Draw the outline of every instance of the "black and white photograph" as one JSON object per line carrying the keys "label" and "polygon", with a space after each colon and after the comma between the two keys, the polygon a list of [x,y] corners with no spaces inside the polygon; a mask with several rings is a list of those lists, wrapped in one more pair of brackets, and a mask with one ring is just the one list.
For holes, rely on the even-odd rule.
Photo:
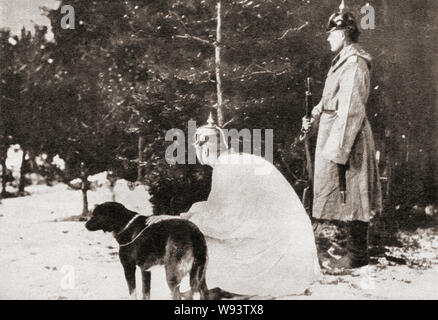
{"label": "black and white photograph", "polygon": [[[215,314],[262,315],[265,300],[438,300],[438,0],[0,0],[0,300],[182,300],[170,313],[203,317]],[[185,300],[212,300],[236,303],[231,310],[219,303],[216,309],[191,308]]]}

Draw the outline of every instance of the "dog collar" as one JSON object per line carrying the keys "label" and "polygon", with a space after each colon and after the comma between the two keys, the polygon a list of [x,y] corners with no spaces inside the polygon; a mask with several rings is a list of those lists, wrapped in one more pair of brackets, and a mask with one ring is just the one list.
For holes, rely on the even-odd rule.
{"label": "dog collar", "polygon": [[118,236],[126,230],[135,220],[137,218],[141,216],[140,214],[136,214],[126,225],[121,231],[117,233],[117,237]]}
{"label": "dog collar", "polygon": [[140,231],[132,240],[127,243],[121,244],[119,244],[119,247],[124,247],[129,245],[135,242],[141,235],[146,229],[150,227],[148,224],[147,226]]}

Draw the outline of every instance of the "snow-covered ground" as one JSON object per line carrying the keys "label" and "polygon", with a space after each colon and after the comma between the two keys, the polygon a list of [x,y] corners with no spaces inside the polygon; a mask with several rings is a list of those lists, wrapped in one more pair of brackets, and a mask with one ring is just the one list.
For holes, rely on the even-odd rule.
{"label": "snow-covered ground", "polygon": [[[17,198],[4,199],[0,205],[0,299],[129,299],[122,268],[117,255],[117,244],[111,235],[100,232],[87,232],[83,222],[54,222],[80,213],[82,202],[80,191],[69,190],[65,185],[60,184],[53,187],[37,186],[27,187],[32,196]],[[312,286],[310,295],[284,297],[280,299],[438,299],[438,235],[429,232],[425,249],[425,257],[431,261],[426,269],[398,265],[392,266],[382,263],[361,269],[353,276],[331,276],[325,275],[321,282]],[[129,208],[147,215],[152,213],[147,192],[141,185],[131,192],[124,181],[118,181],[116,188],[116,200],[122,202]],[[169,293],[162,268],[157,267],[152,270],[152,299],[169,299]],[[106,187],[101,187],[89,193],[90,209],[95,204],[111,200],[111,194]]]}

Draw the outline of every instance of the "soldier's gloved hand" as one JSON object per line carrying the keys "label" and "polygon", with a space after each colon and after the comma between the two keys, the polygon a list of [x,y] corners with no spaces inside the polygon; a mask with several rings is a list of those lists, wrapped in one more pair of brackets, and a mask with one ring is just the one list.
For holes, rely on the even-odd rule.
{"label": "soldier's gloved hand", "polygon": [[313,117],[311,118],[309,118],[305,116],[305,117],[302,118],[302,131],[304,132],[308,132],[312,127],[312,125],[314,122],[315,121]]}

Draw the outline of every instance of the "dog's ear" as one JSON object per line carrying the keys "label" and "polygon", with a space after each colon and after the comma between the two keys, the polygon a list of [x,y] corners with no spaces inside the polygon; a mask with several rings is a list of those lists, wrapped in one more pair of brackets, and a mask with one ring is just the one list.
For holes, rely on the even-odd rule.
{"label": "dog's ear", "polygon": [[96,204],[92,207],[94,208],[91,210],[91,214],[94,215],[95,212],[97,207],[100,205]]}
{"label": "dog's ear", "polygon": [[110,216],[117,219],[123,218],[124,214],[125,216],[126,214],[127,209],[121,204],[116,202],[108,202],[103,204],[103,207],[106,215]]}

